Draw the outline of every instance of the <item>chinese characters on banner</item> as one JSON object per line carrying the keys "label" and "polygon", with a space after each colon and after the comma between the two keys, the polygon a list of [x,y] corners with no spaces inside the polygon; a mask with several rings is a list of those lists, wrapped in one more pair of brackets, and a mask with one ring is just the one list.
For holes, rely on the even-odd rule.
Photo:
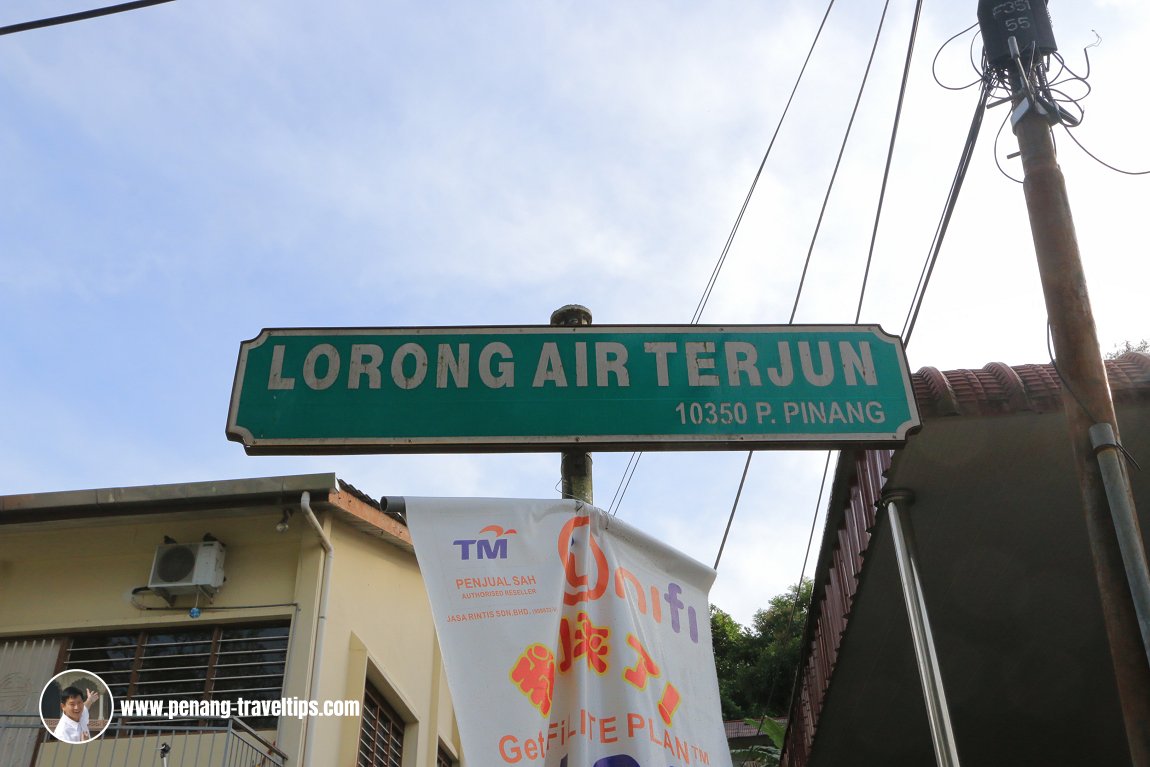
{"label": "chinese characters on banner", "polygon": [[731,761],[724,735],[710,633],[708,592],[716,573],[598,509],[575,501],[407,498],[407,519],[434,614],[467,762],[478,767],[521,765],[525,767],[730,767]]}

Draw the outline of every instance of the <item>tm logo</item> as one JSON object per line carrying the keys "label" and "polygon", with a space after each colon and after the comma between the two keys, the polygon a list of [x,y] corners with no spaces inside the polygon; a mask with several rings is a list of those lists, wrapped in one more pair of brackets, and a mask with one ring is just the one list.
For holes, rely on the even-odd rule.
{"label": "tm logo", "polygon": [[453,545],[459,546],[461,554],[461,560],[469,560],[474,546],[475,558],[479,560],[488,559],[508,559],[508,540],[505,536],[517,534],[515,529],[505,530],[497,525],[490,525],[480,530],[480,534],[493,533],[494,539],[485,538],[473,539],[461,539],[453,541]]}

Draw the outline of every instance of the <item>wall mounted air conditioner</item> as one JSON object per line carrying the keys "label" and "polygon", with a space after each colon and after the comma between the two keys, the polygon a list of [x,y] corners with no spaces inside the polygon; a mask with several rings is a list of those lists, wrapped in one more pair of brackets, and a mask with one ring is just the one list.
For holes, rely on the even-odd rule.
{"label": "wall mounted air conditioner", "polygon": [[198,593],[210,596],[215,594],[224,584],[224,570],[225,546],[216,540],[196,543],[182,543],[164,544],[157,548],[147,586],[154,592],[171,602],[173,597],[184,594]]}

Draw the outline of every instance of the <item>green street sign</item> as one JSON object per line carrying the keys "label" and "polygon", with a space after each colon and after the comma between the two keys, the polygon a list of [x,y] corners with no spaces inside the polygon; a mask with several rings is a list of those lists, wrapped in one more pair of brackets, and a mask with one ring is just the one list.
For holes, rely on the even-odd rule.
{"label": "green street sign", "polygon": [[572,449],[604,450],[793,448],[902,443],[920,424],[902,342],[876,326],[593,326],[269,329],[241,344],[226,433],[252,454],[531,451]]}

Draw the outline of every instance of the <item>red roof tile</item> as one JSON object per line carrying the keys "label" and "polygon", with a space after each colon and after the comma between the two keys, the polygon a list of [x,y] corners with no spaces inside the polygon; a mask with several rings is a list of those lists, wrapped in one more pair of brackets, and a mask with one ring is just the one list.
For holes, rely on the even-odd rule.
{"label": "red roof tile", "polygon": [[[1027,411],[1041,413],[1061,410],[1061,380],[1054,364],[1040,364],[1009,366],[1002,363],[992,363],[979,370],[956,370],[943,372],[931,367],[924,367],[911,377],[917,403],[923,418],[957,415],[996,415]],[[1150,401],[1150,353],[1127,352],[1116,359],[1105,361],[1114,401]]]}

